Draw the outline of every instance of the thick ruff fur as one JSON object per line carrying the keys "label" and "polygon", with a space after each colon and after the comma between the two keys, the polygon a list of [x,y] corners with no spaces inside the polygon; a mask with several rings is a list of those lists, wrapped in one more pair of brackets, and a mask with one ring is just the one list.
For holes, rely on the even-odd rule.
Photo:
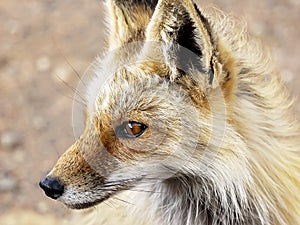
{"label": "thick ruff fur", "polygon": [[[190,0],[107,0],[110,33],[109,37],[108,56],[98,60],[95,70],[95,76],[90,83],[87,93],[87,110],[86,129],[80,138],[59,160],[48,176],[59,180],[64,186],[64,192],[59,200],[71,208],[83,209],[100,203],[96,220],[101,224],[233,225],[300,225],[300,167],[299,150],[300,146],[299,125],[291,111],[293,103],[279,77],[270,64],[268,56],[257,41],[249,37],[241,27],[230,18],[215,10],[205,10],[197,6]],[[147,128],[141,136],[134,138],[117,137],[116,130],[125,121],[133,121],[145,124]],[[103,76],[109,74],[111,78],[103,85]],[[117,207],[118,200],[127,200]]]}

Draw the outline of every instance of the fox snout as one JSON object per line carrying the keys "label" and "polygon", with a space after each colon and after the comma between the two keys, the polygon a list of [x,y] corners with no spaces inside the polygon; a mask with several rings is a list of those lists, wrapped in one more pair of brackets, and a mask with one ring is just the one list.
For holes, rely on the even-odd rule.
{"label": "fox snout", "polygon": [[39,185],[44,191],[47,196],[53,199],[57,199],[63,195],[64,191],[64,186],[59,180],[59,179],[53,177],[47,176],[45,178],[40,181]]}
{"label": "fox snout", "polygon": [[[86,130],[79,140],[78,140],[60,157],[56,164],[47,176],[41,180],[39,184],[47,196],[51,198],[62,202],[71,208],[79,209],[89,207],[99,203],[106,199],[116,191],[114,190],[121,190],[128,186],[133,180],[131,177],[126,180],[121,180],[116,178],[113,180],[109,180],[110,174],[119,168],[119,164],[115,159],[101,143],[98,132],[89,126]],[[89,200],[90,196],[93,196],[93,201]]]}

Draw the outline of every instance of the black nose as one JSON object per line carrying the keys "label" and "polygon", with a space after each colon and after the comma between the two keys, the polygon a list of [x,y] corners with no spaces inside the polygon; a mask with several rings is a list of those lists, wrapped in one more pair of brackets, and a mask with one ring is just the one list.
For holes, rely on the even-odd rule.
{"label": "black nose", "polygon": [[57,199],[57,198],[61,197],[64,191],[64,187],[61,183],[57,178],[47,177],[46,176],[39,184],[40,186],[44,191],[47,196],[53,199]]}

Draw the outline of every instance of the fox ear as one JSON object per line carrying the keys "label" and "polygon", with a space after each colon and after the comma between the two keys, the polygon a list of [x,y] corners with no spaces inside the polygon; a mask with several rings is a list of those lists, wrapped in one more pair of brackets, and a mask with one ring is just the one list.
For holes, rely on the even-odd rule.
{"label": "fox ear", "polygon": [[[210,26],[208,21],[197,7],[192,0],[159,0],[159,1],[146,31],[146,40],[150,43],[161,43],[163,47],[160,47],[160,54],[155,56],[155,59],[161,58],[171,71],[170,78],[174,80],[186,74],[193,75],[195,71],[206,76],[196,76],[197,80],[201,79],[202,85],[205,81],[205,85],[214,86],[218,85],[220,82],[220,78],[224,80],[226,76],[222,70],[222,65],[217,48],[219,47],[212,35]],[[151,51],[153,52],[154,46],[145,49],[147,57],[153,58],[151,55]],[[225,58],[230,61],[227,54]]]}
{"label": "fox ear", "polygon": [[154,10],[158,0],[107,0],[108,14],[108,20],[110,32],[109,46],[109,50],[112,50],[122,46],[129,42],[144,40],[145,36],[145,30],[149,22]]}

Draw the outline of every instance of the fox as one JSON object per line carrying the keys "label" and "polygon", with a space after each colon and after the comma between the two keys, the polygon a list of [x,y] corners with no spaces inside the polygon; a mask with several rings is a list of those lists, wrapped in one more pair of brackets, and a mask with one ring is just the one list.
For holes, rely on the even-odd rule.
{"label": "fox", "polygon": [[[47,196],[60,202],[72,209],[87,209],[99,206],[98,224],[230,225],[300,225],[300,124],[293,111],[294,100],[281,79],[266,48],[232,17],[217,10],[200,7],[190,0],[106,0],[108,31],[107,55],[97,58],[93,70],[93,76],[87,83],[84,131],[71,147],[60,157],[51,172],[38,183]],[[119,207],[109,202],[114,200],[120,202]]]}

